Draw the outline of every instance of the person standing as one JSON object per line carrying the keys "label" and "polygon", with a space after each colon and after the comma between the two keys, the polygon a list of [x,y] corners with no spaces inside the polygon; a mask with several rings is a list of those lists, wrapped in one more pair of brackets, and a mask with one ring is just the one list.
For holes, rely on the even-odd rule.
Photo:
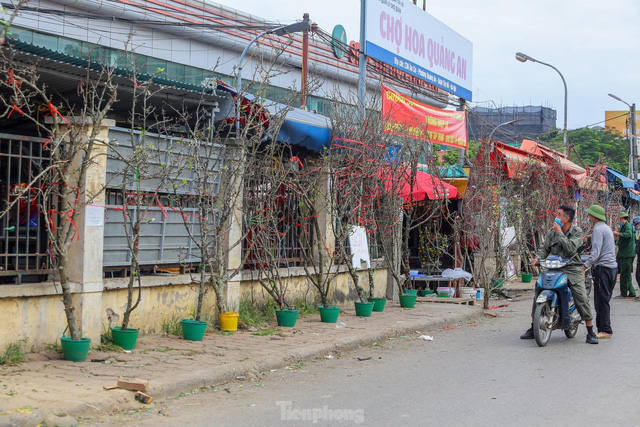
{"label": "person standing", "polygon": [[616,281],[617,266],[616,262],[614,237],[611,229],[606,223],[605,209],[601,205],[593,204],[586,211],[590,220],[594,225],[591,237],[591,251],[583,267],[583,272],[588,268],[592,268],[595,311],[596,309],[596,325],[598,332],[596,336],[600,338],[610,338],[613,333],[610,318],[610,300]]}
{"label": "person standing", "polygon": [[[633,219],[632,224],[635,235],[635,253],[637,257],[636,260],[636,270],[635,275],[637,284],[638,284],[640,288],[640,216],[637,216]],[[640,302],[640,295],[638,295],[635,300]]]}
{"label": "person standing", "polygon": [[619,231],[614,231],[613,235],[618,237],[617,246],[618,244],[618,251],[617,255],[620,261],[620,293],[616,298],[636,297],[636,293],[633,286],[632,277],[633,263],[635,256],[635,241],[633,229],[629,221],[627,212],[622,212],[619,217]]}

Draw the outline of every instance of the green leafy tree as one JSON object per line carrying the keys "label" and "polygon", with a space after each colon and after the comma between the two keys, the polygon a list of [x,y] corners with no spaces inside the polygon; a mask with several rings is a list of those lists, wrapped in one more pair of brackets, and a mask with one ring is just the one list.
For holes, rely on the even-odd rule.
{"label": "green leafy tree", "polygon": [[[569,130],[567,137],[582,161],[587,166],[595,166],[600,159],[608,166],[627,174],[628,168],[629,142],[618,132],[611,129],[599,129],[581,128],[579,129]],[[542,138],[543,144],[555,149],[562,151],[562,132],[554,132],[555,136],[546,139]]]}

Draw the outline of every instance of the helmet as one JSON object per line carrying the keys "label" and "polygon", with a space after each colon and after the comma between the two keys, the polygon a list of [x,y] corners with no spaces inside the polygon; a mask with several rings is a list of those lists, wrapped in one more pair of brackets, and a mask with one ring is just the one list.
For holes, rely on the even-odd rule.
{"label": "helmet", "polygon": [[640,224],[640,216],[637,216],[633,218],[632,225],[635,226]]}

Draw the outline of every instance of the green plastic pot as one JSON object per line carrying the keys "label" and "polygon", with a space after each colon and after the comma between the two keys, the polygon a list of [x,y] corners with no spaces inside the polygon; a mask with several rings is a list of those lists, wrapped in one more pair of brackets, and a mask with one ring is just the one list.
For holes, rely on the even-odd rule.
{"label": "green plastic pot", "polygon": [[355,301],[355,306],[356,316],[363,317],[370,317],[372,313],[374,305],[374,303],[372,302],[361,302],[357,301],[356,303]]}
{"label": "green plastic pot", "polygon": [[496,278],[492,279],[493,288],[502,288],[505,280],[504,278]]}
{"label": "green plastic pot", "polygon": [[418,291],[413,289],[407,289],[409,290],[405,290],[404,293],[405,294],[417,296]]}
{"label": "green plastic pot", "polygon": [[373,302],[373,306],[372,311],[377,312],[383,312],[386,305],[386,298],[369,298],[368,300],[369,302]]}
{"label": "green plastic pot", "polygon": [[522,273],[521,278],[522,282],[525,283],[531,283],[533,276],[533,274]]}
{"label": "green plastic pot", "polygon": [[296,310],[288,309],[284,309],[282,310],[275,310],[276,313],[277,323],[279,326],[288,327],[294,327],[296,323],[300,311]]}
{"label": "green plastic pot", "polygon": [[111,330],[114,344],[119,346],[126,350],[130,350],[134,349],[136,344],[139,333],[138,329],[131,328],[127,328],[125,331],[121,330],[121,327],[112,327]]}
{"label": "green plastic pot", "polygon": [[77,362],[81,362],[86,360],[87,358],[91,342],[91,338],[82,338],[79,340],[72,340],[71,337],[63,336],[61,338],[61,344],[63,352],[64,358],[66,360]]}
{"label": "green plastic pot", "polygon": [[340,312],[340,308],[333,305],[329,305],[325,306],[321,305],[318,307],[320,314],[321,322],[328,323],[336,323],[338,319]]}
{"label": "green plastic pot", "polygon": [[406,308],[414,308],[416,303],[417,297],[416,295],[404,294],[399,297],[401,307]]}
{"label": "green plastic pot", "polygon": [[434,291],[429,289],[430,290],[420,290],[419,294],[421,295],[419,296],[425,296],[434,294]]}
{"label": "green plastic pot", "polygon": [[196,341],[202,341],[209,322],[201,321],[197,321],[193,319],[182,319],[181,324],[183,333],[183,337],[185,340]]}

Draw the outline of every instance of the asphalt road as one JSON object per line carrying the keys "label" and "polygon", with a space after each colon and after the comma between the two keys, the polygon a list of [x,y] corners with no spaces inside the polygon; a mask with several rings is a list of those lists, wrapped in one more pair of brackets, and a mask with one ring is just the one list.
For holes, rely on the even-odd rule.
{"label": "asphalt road", "polygon": [[334,358],[315,361],[266,374],[255,380],[238,381],[209,390],[157,402],[155,407],[141,413],[122,413],[87,422],[100,425],[173,426],[234,426],[257,425],[273,426],[350,425],[387,426],[396,425],[447,426],[462,425],[485,426],[627,426],[640,425],[640,371],[637,367],[640,350],[640,303],[624,300],[612,300],[612,323],[615,336],[596,345],[585,344],[586,329],[582,325],[575,339],[567,339],[561,331],[555,331],[547,348],[539,348],[533,340],[523,341],[518,337],[530,324],[530,303],[528,299],[494,310],[502,315],[497,318],[486,317],[473,324],[452,325],[452,329],[418,331],[433,336],[433,341],[419,340],[417,335],[398,338]]}

